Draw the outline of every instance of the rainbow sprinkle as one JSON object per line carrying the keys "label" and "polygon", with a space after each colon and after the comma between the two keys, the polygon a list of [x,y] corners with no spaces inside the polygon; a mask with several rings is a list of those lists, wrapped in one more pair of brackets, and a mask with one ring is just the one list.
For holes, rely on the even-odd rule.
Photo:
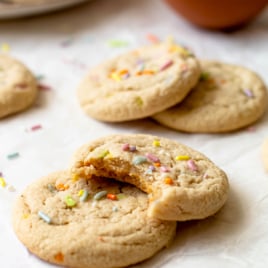
{"label": "rainbow sprinkle", "polygon": [[17,152],[7,155],[7,158],[10,160],[18,158],[20,156],[18,152]]}
{"label": "rainbow sprinkle", "polygon": [[50,224],[51,223],[51,219],[48,215],[41,211],[38,211],[38,216],[47,223]]}
{"label": "rainbow sprinkle", "polygon": [[80,200],[81,202],[85,202],[87,199],[89,194],[87,190],[83,190],[81,197],[80,195]]}
{"label": "rainbow sprinkle", "polygon": [[134,165],[137,165],[147,162],[147,158],[143,156],[135,156],[132,162]]}
{"label": "rainbow sprinkle", "polygon": [[100,154],[98,157],[100,158],[104,158],[110,154],[109,150],[106,150],[101,153]]}
{"label": "rainbow sprinkle", "polygon": [[65,202],[68,207],[72,207],[76,206],[76,202],[72,197],[68,195],[68,196],[65,197]]}
{"label": "rainbow sprinkle", "polygon": [[117,196],[114,194],[108,193],[106,197],[111,200],[115,201],[118,200]]}
{"label": "rainbow sprinkle", "polygon": [[170,60],[168,61],[163,65],[160,67],[160,71],[163,71],[167,69],[171,66],[173,65],[173,60]]}
{"label": "rainbow sprinkle", "polygon": [[158,140],[154,140],[153,142],[153,146],[156,147],[160,147],[160,141]]}
{"label": "rainbow sprinkle", "polygon": [[191,159],[187,161],[187,166],[191,169],[189,170],[196,171],[198,170],[198,168],[195,162],[193,162],[195,161]]}
{"label": "rainbow sprinkle", "polygon": [[0,177],[0,184],[3,188],[6,187],[7,184],[6,183],[3,177]]}
{"label": "rainbow sprinkle", "polygon": [[139,105],[137,106],[141,106],[139,107],[143,106],[143,101],[141,97],[136,97],[135,102]]}
{"label": "rainbow sprinkle", "polygon": [[244,89],[243,91],[245,95],[249,98],[253,98],[254,96],[254,95],[250,89]]}
{"label": "rainbow sprinkle", "polygon": [[97,193],[96,193],[93,198],[95,200],[99,200],[106,196],[107,195],[107,191],[101,191]]}
{"label": "rainbow sprinkle", "polygon": [[150,153],[147,153],[145,154],[148,160],[154,162],[154,163],[159,162],[160,162],[160,159],[156,156]]}
{"label": "rainbow sprinkle", "polygon": [[64,255],[60,252],[58,253],[54,256],[54,259],[59,262],[63,262],[64,260]]}
{"label": "rainbow sprinkle", "polygon": [[42,127],[39,123],[38,125],[35,125],[31,127],[31,131],[34,131],[42,129]]}
{"label": "rainbow sprinkle", "polygon": [[186,161],[190,159],[191,158],[187,155],[180,155],[176,156],[175,160],[180,161]]}
{"label": "rainbow sprinkle", "polygon": [[164,183],[170,185],[174,184],[173,183],[173,180],[171,178],[167,177],[164,179]]}

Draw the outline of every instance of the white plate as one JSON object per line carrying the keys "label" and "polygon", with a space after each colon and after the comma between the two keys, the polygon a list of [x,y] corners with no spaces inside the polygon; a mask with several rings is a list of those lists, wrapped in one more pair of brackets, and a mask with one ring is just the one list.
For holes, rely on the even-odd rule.
{"label": "white plate", "polygon": [[0,19],[6,19],[23,17],[33,15],[44,13],[60,9],[88,1],[89,0],[58,0],[50,1],[42,3],[30,4],[18,4],[12,3],[12,0],[0,0]]}

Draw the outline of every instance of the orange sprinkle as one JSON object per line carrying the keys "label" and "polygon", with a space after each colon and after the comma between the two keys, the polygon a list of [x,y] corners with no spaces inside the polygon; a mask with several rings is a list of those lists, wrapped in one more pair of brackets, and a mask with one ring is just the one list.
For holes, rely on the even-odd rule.
{"label": "orange sprinkle", "polygon": [[168,177],[164,179],[165,184],[172,185],[173,184],[173,180],[170,178]]}
{"label": "orange sprinkle", "polygon": [[146,39],[152,43],[159,43],[160,41],[158,37],[154,35],[149,33],[150,34],[147,34],[146,38],[148,38]]}
{"label": "orange sprinkle", "polygon": [[60,182],[57,186],[56,184],[56,189],[59,191],[64,191],[68,189],[69,187],[69,185],[65,185],[61,183]]}
{"label": "orange sprinkle", "polygon": [[107,196],[106,197],[111,200],[115,200],[113,201],[118,200],[117,196],[114,194],[107,194]]}
{"label": "orange sprinkle", "polygon": [[221,84],[225,84],[226,82],[227,81],[223,79],[221,80],[220,81]]}
{"label": "orange sprinkle", "polygon": [[135,74],[139,76],[142,75],[152,75],[156,72],[152,70],[142,70],[144,71],[140,71]]}
{"label": "orange sprinkle", "polygon": [[60,252],[58,253],[54,256],[54,259],[59,262],[63,262],[64,260],[64,255]]}
{"label": "orange sprinkle", "polygon": [[124,69],[122,70],[120,70],[119,73],[120,77],[122,75],[124,75],[128,73],[128,70]]}
{"label": "orange sprinkle", "polygon": [[160,167],[161,165],[161,163],[157,162],[155,163],[154,164],[155,167]]}

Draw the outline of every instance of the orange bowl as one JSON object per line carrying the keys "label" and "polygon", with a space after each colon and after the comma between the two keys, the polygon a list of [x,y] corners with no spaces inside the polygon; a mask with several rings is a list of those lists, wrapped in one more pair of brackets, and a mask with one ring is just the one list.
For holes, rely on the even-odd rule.
{"label": "orange bowl", "polygon": [[168,4],[180,14],[188,20],[193,23],[199,26],[212,29],[229,29],[233,28],[238,27],[247,23],[259,14],[264,8],[268,2],[268,0],[219,0],[221,1],[213,0],[165,0]]}

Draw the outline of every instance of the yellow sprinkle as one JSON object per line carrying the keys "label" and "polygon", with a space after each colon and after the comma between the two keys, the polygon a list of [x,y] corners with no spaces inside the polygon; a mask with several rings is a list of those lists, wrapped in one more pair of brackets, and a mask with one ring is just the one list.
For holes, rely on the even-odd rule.
{"label": "yellow sprinkle", "polygon": [[177,155],[175,159],[178,161],[185,161],[190,159],[191,158],[187,155],[178,155],[178,157]]}
{"label": "yellow sprinkle", "polygon": [[143,105],[143,101],[141,97],[137,97],[135,100],[137,104],[137,105],[141,107]]}
{"label": "yellow sprinkle", "polygon": [[171,45],[169,49],[169,52],[177,52],[185,56],[189,56],[190,54],[190,52],[182,47],[177,45]]}
{"label": "yellow sprinkle", "polygon": [[22,219],[27,219],[29,216],[29,214],[23,214],[22,217]]}
{"label": "yellow sprinkle", "polygon": [[2,187],[6,187],[6,183],[3,177],[0,177],[0,184]]}
{"label": "yellow sprinkle", "polygon": [[80,197],[84,194],[84,190],[82,188],[78,193],[79,198]]}
{"label": "yellow sprinkle", "polygon": [[106,158],[113,158],[113,155],[109,152],[106,156]]}
{"label": "yellow sprinkle", "polygon": [[99,158],[105,158],[106,157],[111,153],[107,150],[103,151],[101,154],[100,152]]}
{"label": "yellow sprinkle", "polygon": [[120,75],[116,72],[112,72],[110,75],[110,79],[111,78],[116,81],[121,81],[121,79]]}
{"label": "yellow sprinkle", "polygon": [[74,182],[78,181],[79,177],[77,174],[73,174],[72,178],[72,182]]}
{"label": "yellow sprinkle", "polygon": [[10,45],[6,43],[2,43],[1,46],[1,51],[4,52],[9,52],[10,50]]}
{"label": "yellow sprinkle", "polygon": [[156,147],[160,147],[160,141],[158,140],[154,140],[153,142],[153,146]]}

